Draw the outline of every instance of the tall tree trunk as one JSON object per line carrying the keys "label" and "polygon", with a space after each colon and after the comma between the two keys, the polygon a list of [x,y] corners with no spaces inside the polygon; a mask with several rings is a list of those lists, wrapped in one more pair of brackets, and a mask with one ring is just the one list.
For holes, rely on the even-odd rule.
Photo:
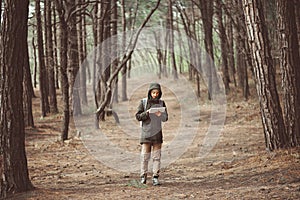
{"label": "tall tree trunk", "polygon": [[[231,76],[230,80],[232,80],[235,87],[237,86],[236,77],[235,61],[234,56],[234,48],[233,31],[232,20],[229,16],[230,19],[227,20],[226,27],[228,41],[227,45],[228,53],[228,63],[230,75]],[[230,7],[233,7],[232,2],[234,0],[227,0],[227,5],[228,3]]]}
{"label": "tall tree trunk", "polygon": [[[122,77],[122,101],[126,101],[128,100],[127,93],[127,75],[126,77],[127,71],[127,63],[125,63],[121,71]],[[126,31],[126,13],[125,0],[121,0],[121,4],[122,18],[122,29],[123,33],[127,32]],[[122,36],[122,52],[125,52],[126,46],[126,34],[124,34]]]}
{"label": "tall tree trunk", "polygon": [[[37,57],[36,50],[35,37],[33,37],[32,40],[33,53],[34,67],[34,73],[33,77],[34,85],[33,83],[35,89],[36,87],[37,89],[37,66],[38,68],[37,64],[38,66],[37,61]],[[35,36],[34,30],[33,33]]]}
{"label": "tall tree trunk", "polygon": [[281,59],[282,85],[283,91],[284,113],[285,125],[287,134],[289,138],[288,142],[290,146],[296,146],[300,145],[300,111],[299,107],[300,103],[300,92],[299,87],[300,83],[299,68],[300,63],[299,54],[299,48],[297,34],[297,28],[295,14],[296,11],[294,5],[295,0],[277,0],[277,6],[279,21],[278,27],[279,29],[279,36],[281,43]]}
{"label": "tall tree trunk", "polygon": [[39,82],[40,96],[41,102],[40,100],[41,108],[41,117],[45,117],[46,113],[50,111],[48,98],[47,85],[46,87],[47,81],[46,83],[47,78],[47,74],[44,57],[43,37],[42,23],[40,5],[40,0],[36,0],[35,11],[36,11],[37,29],[37,40],[38,50],[39,70]]}
{"label": "tall tree trunk", "polygon": [[205,45],[205,49],[207,53],[206,66],[207,64],[206,71],[206,76],[208,80],[208,99],[211,100],[212,98],[212,94],[217,92],[219,89],[216,70],[214,67],[214,63],[213,42],[213,37],[212,33],[213,23],[213,1],[200,0],[200,5],[197,6],[200,8],[201,13],[203,26],[204,30],[204,35],[205,39],[204,41]]}
{"label": "tall tree trunk", "polygon": [[68,67],[68,27],[67,23],[65,19],[65,9],[61,1],[57,0],[55,2],[60,21],[60,64],[61,82],[61,86],[63,101],[63,124],[61,137],[62,141],[67,140],[68,138],[68,134],[70,118],[69,99],[69,84],[67,71]]}
{"label": "tall tree trunk", "polygon": [[[99,107],[98,98],[98,93],[97,89],[98,83],[96,79],[97,74],[101,72],[99,72],[97,66],[98,57],[100,57],[98,48],[96,48],[95,47],[95,51],[93,54],[93,62],[92,60],[93,66],[92,83],[94,98],[95,106],[98,107]],[[98,19],[102,17],[99,16],[99,2],[95,2],[93,9],[94,9],[92,20],[93,24],[92,23],[93,36],[94,42],[94,46],[97,47],[98,43],[99,43],[99,37],[98,30],[100,26],[99,22],[98,24]],[[98,115],[96,113],[95,118],[95,128],[98,129],[99,127]]]}
{"label": "tall tree trunk", "polygon": [[[116,0],[112,0],[111,8],[112,10],[112,17],[111,22],[112,20],[112,25],[111,32],[112,38],[116,37],[117,33],[118,23],[118,12],[117,8],[118,8]],[[108,107],[112,108],[112,103],[114,102],[118,103],[119,102],[118,95],[118,82],[119,80],[117,76],[115,81],[114,79],[113,87],[114,87],[112,99],[111,103]],[[117,67],[119,61],[118,58],[117,51],[112,51],[112,71],[115,71]],[[112,40],[112,44],[111,45],[113,49],[116,48],[117,50],[118,46],[118,41],[115,39],[110,39]]]}
{"label": "tall tree trunk", "polygon": [[[99,70],[101,70],[101,74],[100,83],[101,91],[99,91],[100,97],[101,97],[100,104],[101,104],[106,101],[105,107],[107,107],[110,103],[111,102],[112,90],[108,90],[106,89],[107,85],[107,82],[111,74],[112,64],[110,55],[111,55],[112,50],[110,38],[111,36],[111,1],[104,1],[106,2],[102,4],[101,9],[101,15],[102,13],[104,18],[103,23],[102,32],[102,39],[101,41],[103,46],[100,59],[101,64],[103,68]],[[96,113],[100,115],[96,117],[99,119],[97,120],[104,121],[105,119],[105,112],[101,112],[103,113]],[[105,95],[108,94],[108,96]]]}
{"label": "tall tree trunk", "polygon": [[[58,63],[58,48],[54,48],[53,56],[54,56],[53,60],[54,60],[55,80],[55,88],[58,89],[60,88],[59,83],[59,75],[60,71]],[[53,22],[53,40],[53,45],[56,47],[58,47],[58,41],[57,43],[58,38],[57,29],[56,9],[54,2],[52,5],[52,10],[53,18],[52,16]]]}
{"label": "tall tree trunk", "polygon": [[3,25],[1,28],[1,63],[0,96],[0,130],[0,166],[1,171],[0,178],[0,199],[7,197],[8,195],[29,190],[33,188],[33,186],[29,178],[26,154],[25,149],[25,132],[23,106],[23,77],[24,63],[28,63],[29,61],[24,62],[24,59],[27,58],[25,49],[28,48],[27,42],[28,28],[27,24],[29,8],[29,0],[5,0],[5,10],[3,18]]}
{"label": "tall tree trunk", "polygon": [[[77,31],[78,29],[78,45],[79,59],[80,65],[79,63],[80,69],[80,93],[81,101],[83,105],[87,105],[88,104],[87,95],[87,85],[86,87],[87,82],[87,78],[86,73],[87,69],[87,65],[83,63],[85,59],[86,55],[86,46],[85,48],[86,42],[85,44],[86,36],[84,31],[85,29],[85,16],[83,12],[81,11],[80,11],[78,19],[78,25]],[[78,4],[81,5],[85,3],[85,0],[78,0]],[[80,9],[82,8],[80,7],[79,7]]]}
{"label": "tall tree trunk", "polygon": [[217,0],[215,1],[216,5],[216,12],[218,25],[220,41],[221,45],[221,50],[222,64],[223,80],[225,87],[225,91],[227,95],[230,89],[229,84],[230,79],[229,81],[228,61],[228,57],[227,52],[228,52],[227,47],[227,37],[224,25],[223,24],[223,19],[222,8],[221,4],[219,0]]}
{"label": "tall tree trunk", "polygon": [[294,1],[295,5],[294,3],[295,7],[293,8],[295,8],[295,12],[296,22],[297,28],[298,42],[298,46],[300,46],[300,13],[296,11],[299,11],[300,9],[300,1],[296,1],[298,0]]}
{"label": "tall tree trunk", "polygon": [[56,94],[55,77],[54,53],[53,46],[53,41],[52,36],[53,38],[52,31],[52,9],[51,0],[46,0],[44,1],[45,13],[45,24],[46,30],[45,28],[46,34],[45,32],[46,44],[46,56],[48,72],[48,80],[49,94],[50,102],[49,100],[50,108],[50,112],[53,113],[57,113],[58,111]]}
{"label": "tall tree trunk", "polygon": [[254,62],[254,70],[256,81],[256,86],[259,100],[260,104],[261,115],[264,131],[266,143],[266,147],[270,150],[286,147],[287,141],[287,136],[285,131],[282,110],[280,106],[278,94],[276,86],[275,76],[275,72],[274,68],[271,55],[266,27],[262,10],[261,0],[243,0],[243,6],[245,17],[246,26],[247,30],[248,40],[251,50]]}
{"label": "tall tree trunk", "polygon": [[30,69],[29,61],[28,48],[25,48],[24,51],[24,69],[23,88],[23,102],[24,118],[24,122],[25,126],[29,126],[34,127],[34,122],[32,110],[32,98],[35,97],[32,84]]}
{"label": "tall tree trunk", "polygon": [[68,25],[68,41],[69,45],[68,52],[68,67],[70,86],[69,91],[70,89],[70,104],[72,108],[71,112],[76,116],[82,114],[80,96],[79,97],[80,83],[80,75],[77,76],[79,69],[79,64],[78,43],[78,37],[77,32],[78,34],[76,23],[76,13],[72,13],[72,9],[75,8],[76,2],[73,0],[67,0],[65,4],[66,6],[65,8],[69,16],[67,23]]}
{"label": "tall tree trunk", "polygon": [[237,13],[235,17],[236,23],[237,21],[235,28],[235,39],[236,43],[235,47],[236,59],[236,63],[238,79],[238,84],[239,88],[243,91],[243,95],[245,99],[248,99],[248,89],[248,79],[247,72],[245,51],[246,53],[245,44],[246,43],[245,38],[242,33],[244,32],[245,26],[245,19],[243,11],[242,2],[238,0],[235,0],[235,12]]}
{"label": "tall tree trunk", "polygon": [[166,31],[170,31],[169,46],[169,50],[171,58],[172,70],[173,77],[175,80],[178,79],[178,73],[177,69],[175,56],[174,49],[174,37],[173,18],[173,5],[172,0],[169,0],[169,9],[168,7],[169,14],[168,12],[169,18],[169,27],[170,29]]}
{"label": "tall tree trunk", "polygon": [[152,9],[138,29],[132,40],[131,44],[128,45],[131,47],[132,47],[126,56],[119,64],[116,70],[112,73],[107,82],[105,86],[105,92],[104,99],[101,103],[96,112],[96,113],[98,116],[102,113],[104,113],[104,110],[105,108],[108,104],[111,96],[111,92],[112,88],[111,88],[113,80],[114,80],[124,66],[124,64],[128,62],[131,57],[132,54],[137,43],[138,38],[142,30],[150,19],[153,14],[157,9],[159,7],[160,1],[161,0],[158,0],[154,8]]}

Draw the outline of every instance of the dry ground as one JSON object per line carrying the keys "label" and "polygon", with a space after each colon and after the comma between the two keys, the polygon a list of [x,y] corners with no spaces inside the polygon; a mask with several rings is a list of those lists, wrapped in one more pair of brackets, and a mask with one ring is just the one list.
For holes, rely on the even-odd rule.
{"label": "dry ground", "polygon": [[[199,133],[183,155],[172,164],[162,169],[161,178],[162,185],[157,187],[152,186],[149,182],[146,186],[138,183],[138,173],[126,173],[115,170],[106,166],[94,158],[85,147],[80,137],[77,137],[74,125],[71,126],[70,139],[63,144],[59,141],[62,119],[60,114],[39,119],[39,99],[34,99],[35,119],[36,127],[27,129],[26,146],[30,177],[32,182],[36,189],[26,193],[16,195],[11,199],[300,199],[300,149],[284,150],[273,152],[265,151],[263,133],[260,121],[259,108],[255,97],[246,102],[241,99],[239,92],[232,92],[227,98],[227,110],[225,124],[219,142],[205,159],[199,160],[197,156],[205,133],[209,124],[210,104],[203,96],[201,100],[201,114],[199,118],[200,128]],[[100,126],[104,130],[117,130],[108,132],[109,138],[123,147],[133,147],[133,151],[139,151],[138,139],[130,139],[118,140],[118,127],[111,116]],[[176,115],[179,111],[176,100],[167,99],[172,95],[172,91],[166,91],[165,96],[169,112],[173,114],[165,126],[165,141],[171,140],[172,128],[176,129]],[[134,102],[137,98],[130,100]]]}

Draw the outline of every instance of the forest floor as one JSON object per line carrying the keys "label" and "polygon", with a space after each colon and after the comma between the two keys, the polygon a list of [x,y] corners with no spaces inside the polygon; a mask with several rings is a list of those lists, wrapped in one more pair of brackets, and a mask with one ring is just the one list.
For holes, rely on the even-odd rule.
{"label": "forest floor", "polygon": [[[150,177],[146,185],[139,184],[139,173],[123,172],[107,166],[105,163],[101,162],[92,155],[76,129],[72,121],[71,125],[69,139],[62,144],[59,140],[61,132],[62,114],[50,115],[44,118],[40,118],[39,99],[35,97],[33,101],[35,121],[35,128],[26,128],[26,147],[30,179],[35,187],[35,190],[25,193],[15,195],[12,199],[153,199],[300,199],[300,149],[283,150],[271,152],[265,151],[264,138],[260,118],[258,101],[253,90],[251,99],[244,101],[239,91],[233,91],[227,97],[226,120],[218,142],[204,159],[198,159],[199,149],[210,123],[211,107],[204,94],[200,101],[201,114],[198,119],[199,127],[198,133],[182,155],[173,162],[162,169],[160,179],[162,184],[158,186],[152,186]],[[138,154],[140,148],[138,139],[130,136],[124,136],[120,139],[121,130],[112,117],[107,117],[106,121],[102,122],[101,129],[107,132],[108,138],[123,148],[129,148]],[[170,136],[179,127],[176,117],[180,110],[177,100],[172,99],[172,92],[165,89],[164,98],[167,103],[170,120],[164,126],[165,144],[174,138]],[[134,91],[140,95],[131,95],[129,102],[132,101],[135,108],[144,88]],[[162,159],[167,156],[163,154]]]}

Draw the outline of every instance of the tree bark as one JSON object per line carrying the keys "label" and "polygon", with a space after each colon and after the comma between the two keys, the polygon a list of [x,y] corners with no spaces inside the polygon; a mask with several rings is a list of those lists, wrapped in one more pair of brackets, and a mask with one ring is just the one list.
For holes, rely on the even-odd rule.
{"label": "tree bark", "polygon": [[169,14],[168,12],[169,18],[169,30],[166,31],[168,31],[170,35],[169,36],[169,52],[171,57],[172,71],[173,78],[176,80],[178,79],[178,73],[177,69],[175,56],[174,49],[174,38],[173,17],[173,5],[172,0],[169,0],[169,9],[168,7]]}
{"label": "tree bark", "polygon": [[[54,59],[53,57],[54,62],[55,78],[55,87],[56,89],[60,89],[59,82],[59,77],[60,71],[58,63],[58,48],[54,48]],[[58,26],[57,25],[56,8],[54,3],[52,4],[53,24],[53,39],[54,37],[53,43],[55,47],[58,47],[58,41],[57,43],[58,38],[57,29]]]}
{"label": "tree bark", "polygon": [[51,0],[45,0],[44,4],[45,8],[45,27],[46,34],[45,32],[46,44],[46,57],[48,72],[48,79],[49,95],[50,99],[49,104],[51,113],[58,113],[57,100],[56,96],[55,77],[54,53],[53,46],[53,41],[52,36],[53,38],[52,29],[52,15]]}
{"label": "tree bark", "polygon": [[[87,69],[87,65],[83,63],[85,59],[86,55],[86,51],[85,53],[86,48],[86,44],[85,39],[86,41],[85,29],[86,31],[85,22],[85,16],[83,12],[81,11],[80,11],[78,19],[78,29],[77,27],[78,33],[78,41],[79,45],[78,46],[79,57],[80,65],[79,63],[80,69],[80,92],[81,102],[83,105],[87,105],[88,104],[87,95],[87,85],[86,87],[87,81],[87,77],[86,73]],[[78,0],[78,4],[81,5],[86,2],[84,1],[86,0]]]}
{"label": "tree bark", "polygon": [[[36,50],[35,37],[33,37],[32,40],[33,53],[34,65],[34,74],[33,79],[34,85],[33,83],[35,89],[36,87],[37,89],[37,66],[38,68],[37,63],[37,59]],[[33,33],[35,36],[34,30]]]}
{"label": "tree bark", "polygon": [[227,46],[228,40],[227,42],[227,37],[224,25],[222,19],[223,21],[222,7],[219,0],[217,0],[215,1],[216,5],[216,10],[217,20],[219,32],[220,41],[221,45],[221,50],[222,64],[223,80],[226,94],[228,94],[229,90],[230,90],[229,83],[230,79],[229,81],[228,61]]}
{"label": "tree bark", "polygon": [[28,48],[25,48],[24,51],[24,69],[23,88],[23,104],[24,118],[24,122],[25,126],[35,127],[34,126],[34,122],[32,110],[32,98],[35,97],[33,89],[30,71],[29,58],[28,52]]}
{"label": "tree bark", "polygon": [[77,76],[77,75],[79,71],[79,64],[78,43],[78,34],[76,23],[76,13],[72,11],[75,7],[77,3],[73,0],[66,0],[65,3],[65,9],[68,14],[67,24],[68,26],[68,42],[69,46],[68,51],[68,65],[70,92],[70,104],[72,107],[71,112],[72,112],[74,116],[80,115],[82,114],[80,96],[79,97],[80,83],[80,75]]}
{"label": "tree bark", "polygon": [[205,49],[207,54],[206,59],[206,63],[204,63],[208,66],[204,69],[206,69],[206,73],[208,89],[208,98],[209,100],[213,99],[212,94],[216,93],[219,89],[218,82],[216,77],[217,77],[216,69],[214,67],[214,63],[213,42],[213,37],[212,33],[213,23],[213,10],[214,12],[213,5],[213,1],[200,0],[199,4],[195,4],[200,8],[201,13],[205,40],[204,38]]}
{"label": "tree bark", "polygon": [[11,194],[31,190],[33,186],[29,178],[26,154],[25,149],[25,132],[23,106],[23,83],[24,59],[28,58],[25,54],[28,47],[27,42],[28,28],[27,24],[29,8],[29,0],[5,0],[5,10],[3,18],[3,25],[1,28],[1,70],[0,109],[0,142],[0,159],[1,163],[0,190],[0,199],[4,198]]}
{"label": "tree bark", "polygon": [[160,3],[160,0],[158,0],[155,6],[150,12],[147,16],[146,18],[140,26],[135,35],[132,41],[132,44],[129,46],[132,46],[132,48],[128,53],[122,60],[119,64],[115,71],[113,72],[107,81],[105,87],[104,99],[99,106],[96,112],[96,115],[98,115],[104,112],[105,107],[108,105],[110,99],[112,82],[114,82],[113,81],[120,71],[124,66],[124,64],[128,62],[131,57],[132,54],[136,45],[139,35],[146,24],[149,20],[153,14],[157,9]]}
{"label": "tree bark", "polygon": [[270,150],[286,147],[287,141],[287,136],[285,131],[283,118],[282,111],[280,106],[278,94],[276,86],[274,65],[273,67],[272,63],[272,59],[271,55],[266,27],[262,10],[261,0],[243,0],[243,8],[245,16],[246,27],[247,29],[248,40],[251,50],[254,62],[254,70],[256,81],[256,87],[260,104],[260,108],[266,143],[266,147]]}
{"label": "tree bark", "polygon": [[[118,9],[117,2],[116,0],[112,0],[111,8],[112,10],[112,19],[111,17],[112,25],[111,32],[112,38],[113,38],[117,35],[118,31]],[[116,79],[114,81],[113,86],[114,88],[112,96],[112,100],[109,106],[109,108],[112,108],[112,103],[118,103],[119,101],[118,95],[119,91],[118,86],[119,79],[117,76]],[[112,71],[116,70],[117,66],[119,61],[118,56],[116,51],[112,51]],[[112,40],[112,44],[111,45],[112,49],[117,48],[118,48],[118,42],[116,39],[110,39]]]}
{"label": "tree bark", "polygon": [[284,115],[286,131],[288,136],[289,140],[288,142],[290,146],[300,146],[300,111],[299,107],[300,103],[300,92],[299,88],[300,82],[299,70],[298,68],[300,64],[299,53],[299,44],[297,36],[297,28],[296,21],[295,12],[297,12],[294,8],[294,0],[277,0],[278,20],[279,37],[281,42],[281,63],[280,63],[282,75],[283,100],[284,104]]}
{"label": "tree bark", "polygon": [[65,17],[65,11],[64,6],[62,1],[58,0],[56,0],[55,3],[57,11],[59,16],[60,22],[60,64],[61,82],[61,86],[63,101],[63,125],[62,129],[61,140],[63,141],[68,139],[68,134],[70,118],[69,99],[69,84],[67,71],[68,67],[68,26]]}
{"label": "tree bark", "polygon": [[41,117],[45,117],[48,112],[50,111],[48,97],[47,86],[46,88],[47,80],[47,73],[45,63],[44,55],[43,36],[42,23],[40,5],[40,0],[36,0],[36,5],[35,12],[36,10],[37,30],[37,39],[38,51],[39,71],[39,82],[40,96],[41,102],[40,100],[41,108]]}
{"label": "tree bark", "polygon": [[244,34],[240,34],[245,32],[246,27],[245,26],[245,15],[244,17],[242,2],[238,0],[235,0],[235,12],[237,13],[236,18],[235,34],[236,42],[235,48],[236,52],[236,63],[238,79],[238,85],[243,92],[243,97],[244,95],[245,100],[247,100],[250,93],[249,90],[248,81],[247,64],[250,66],[251,62],[251,60],[246,63],[247,59],[246,38],[242,35],[246,35],[246,33]]}
{"label": "tree bark", "polygon": [[[235,87],[237,86],[236,79],[235,58],[234,60],[234,48],[233,31],[232,20],[230,17],[226,17],[230,19],[228,19],[226,24],[226,28],[228,41],[227,45],[228,53],[228,63],[230,75],[231,76],[230,80],[234,82],[233,83]],[[227,0],[227,5],[228,3],[230,7],[233,7],[232,2],[232,0]]]}
{"label": "tree bark", "polygon": [[[127,75],[126,77],[127,71],[127,63],[125,63],[121,71],[122,77],[122,101],[126,101],[128,100],[127,93]],[[126,13],[125,0],[121,0],[121,4],[122,18],[122,31],[125,33],[126,31],[127,22],[126,19]],[[126,44],[126,34],[124,34],[122,36],[122,52],[125,52]]]}

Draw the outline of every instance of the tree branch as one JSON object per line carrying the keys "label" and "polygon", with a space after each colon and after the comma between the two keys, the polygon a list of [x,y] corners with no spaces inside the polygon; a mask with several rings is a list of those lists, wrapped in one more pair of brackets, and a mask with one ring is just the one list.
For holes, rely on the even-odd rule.
{"label": "tree branch", "polygon": [[106,84],[106,90],[104,99],[95,113],[98,114],[99,114],[104,111],[104,109],[107,104],[109,100],[108,98],[111,91],[111,89],[112,83],[117,76],[120,71],[125,65],[131,57],[131,56],[133,53],[138,40],[140,34],[142,30],[145,26],[153,14],[157,9],[159,7],[160,1],[161,0],[158,0],[156,6],[153,8],[144,21],[140,26],[133,40],[133,43],[128,47],[132,46],[131,50],[129,51],[128,55],[126,55],[113,73],[108,80]]}

